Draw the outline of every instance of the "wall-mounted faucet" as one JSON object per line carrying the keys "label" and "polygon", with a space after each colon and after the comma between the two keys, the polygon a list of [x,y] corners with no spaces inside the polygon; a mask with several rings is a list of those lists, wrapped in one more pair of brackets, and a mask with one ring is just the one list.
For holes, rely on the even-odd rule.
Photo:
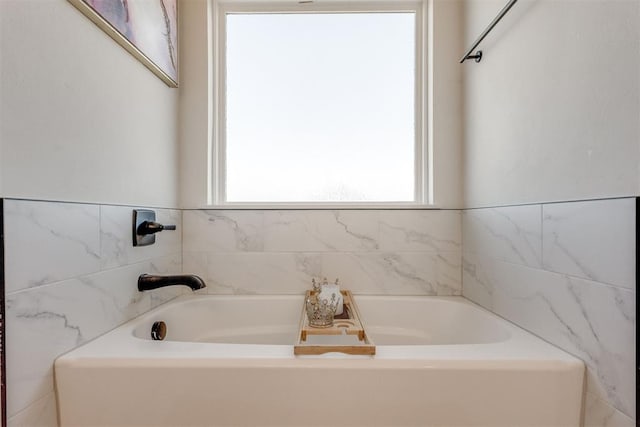
{"label": "wall-mounted faucet", "polygon": [[174,285],[180,285],[187,286],[194,291],[200,289],[205,288],[206,286],[205,282],[199,277],[195,275],[170,275],[166,276],[143,274],[138,277],[138,290],[141,292]]}

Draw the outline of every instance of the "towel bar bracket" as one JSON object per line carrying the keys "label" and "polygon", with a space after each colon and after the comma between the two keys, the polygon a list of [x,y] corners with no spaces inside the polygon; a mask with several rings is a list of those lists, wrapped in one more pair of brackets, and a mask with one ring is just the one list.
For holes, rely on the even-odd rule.
{"label": "towel bar bracket", "polygon": [[465,60],[470,59],[474,59],[476,63],[478,63],[482,60],[483,54],[482,50],[478,50],[474,55],[468,55],[463,59]]}

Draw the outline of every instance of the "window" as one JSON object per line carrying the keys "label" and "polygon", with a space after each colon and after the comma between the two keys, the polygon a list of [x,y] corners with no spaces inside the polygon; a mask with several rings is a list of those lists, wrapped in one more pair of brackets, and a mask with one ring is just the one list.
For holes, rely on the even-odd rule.
{"label": "window", "polygon": [[344,8],[297,4],[278,8],[229,2],[218,4],[218,84],[216,141],[217,151],[217,203],[223,204],[270,203],[352,204],[421,203],[424,186],[423,167],[424,162],[422,106],[421,56],[421,15],[419,3],[398,10],[398,3],[379,3],[374,7]]}

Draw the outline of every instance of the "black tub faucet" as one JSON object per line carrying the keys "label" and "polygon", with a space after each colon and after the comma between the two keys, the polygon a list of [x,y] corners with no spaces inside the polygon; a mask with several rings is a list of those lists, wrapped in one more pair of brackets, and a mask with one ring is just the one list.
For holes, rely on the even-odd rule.
{"label": "black tub faucet", "polygon": [[206,285],[202,279],[195,275],[170,275],[166,276],[143,274],[138,277],[138,290],[141,292],[174,285],[180,285],[187,286],[194,291],[206,287]]}

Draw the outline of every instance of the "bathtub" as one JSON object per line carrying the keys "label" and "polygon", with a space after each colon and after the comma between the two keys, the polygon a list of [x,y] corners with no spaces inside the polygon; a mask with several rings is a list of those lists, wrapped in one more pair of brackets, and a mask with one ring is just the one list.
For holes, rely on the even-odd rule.
{"label": "bathtub", "polygon": [[[317,356],[297,356],[293,353],[303,296],[220,296],[190,295],[172,301],[56,359],[55,376],[61,426],[517,426],[580,426],[584,369],[583,362],[460,297],[422,297],[356,296],[356,302],[376,349],[376,356],[355,356],[333,353]],[[168,324],[165,341],[150,340],[150,329],[155,320]]]}

